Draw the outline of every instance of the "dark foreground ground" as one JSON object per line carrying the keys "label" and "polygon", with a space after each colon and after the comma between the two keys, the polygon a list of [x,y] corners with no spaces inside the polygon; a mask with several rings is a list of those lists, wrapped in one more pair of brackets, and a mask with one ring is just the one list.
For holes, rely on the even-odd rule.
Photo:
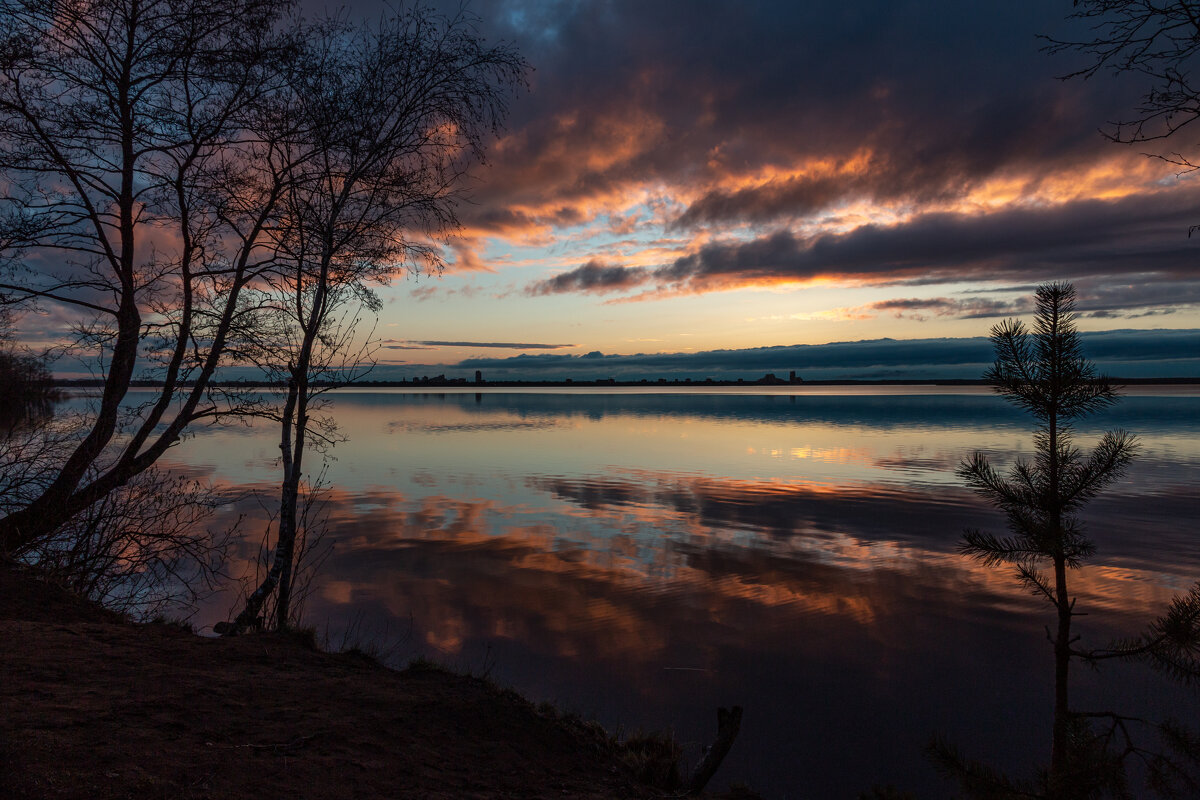
{"label": "dark foreground ground", "polygon": [[363,656],[317,652],[299,636],[260,635],[208,640],[171,625],[136,625],[73,597],[51,585],[0,565],[0,798],[185,798],[556,798],[652,798],[674,794],[642,784],[636,776],[639,761],[595,726],[561,717],[482,681],[429,667],[390,671]]}

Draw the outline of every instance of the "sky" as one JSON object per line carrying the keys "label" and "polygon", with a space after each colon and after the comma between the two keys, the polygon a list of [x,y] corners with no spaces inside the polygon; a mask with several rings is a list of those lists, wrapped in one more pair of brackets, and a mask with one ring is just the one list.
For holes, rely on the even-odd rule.
{"label": "sky", "polygon": [[[1121,340],[1126,360],[1097,360],[1114,375],[1200,375],[1200,236],[1189,237],[1189,226],[1200,223],[1200,178],[1146,154],[1197,149],[1187,130],[1169,141],[1129,147],[1104,138],[1110,122],[1131,116],[1146,86],[1135,76],[1059,77],[1089,63],[1082,55],[1049,55],[1040,36],[1087,38],[1069,0],[724,2],[647,0],[471,0],[466,7],[489,42],[514,44],[532,68],[502,131],[472,175],[458,212],[462,223],[439,272],[399,277],[381,289],[377,380],[433,375],[547,379],[599,377],[759,377],[763,372],[796,370],[804,377],[977,377],[989,358],[984,336],[1003,317],[1029,314],[1031,293],[1044,280],[1070,280],[1080,292],[1080,329]],[[374,0],[355,0],[348,13],[371,18],[387,8]],[[808,358],[851,353],[853,365],[838,370]],[[435,0],[452,11],[459,0]]]}
{"label": "sky", "polygon": [[[1031,291],[1040,281],[1071,280],[1080,291],[1081,330],[1200,329],[1199,241],[1187,233],[1200,219],[1200,182],[1138,147],[1112,143],[1101,134],[1107,123],[1130,116],[1145,85],[1128,77],[1059,78],[1088,62],[1081,56],[1047,54],[1038,35],[1081,38],[1088,31],[1062,2],[703,2],[476,0],[469,5],[489,40],[514,43],[533,67],[529,90],[515,99],[506,129],[475,174],[461,232],[442,274],[404,278],[383,289],[379,377],[485,370],[494,377],[589,375],[601,355],[614,375],[637,375],[655,354],[706,354],[688,374],[761,375],[763,347],[798,352],[796,346],[869,340],[858,352],[876,352],[875,340],[940,340],[983,336],[999,318],[1028,312]],[[1143,357],[1177,358],[1200,352],[1200,338],[1142,336]],[[1163,374],[1200,374],[1191,361],[1162,366]],[[804,359],[782,360],[772,368],[805,368]],[[687,373],[687,359],[675,358],[671,373]],[[1159,152],[1192,146],[1175,138]]]}

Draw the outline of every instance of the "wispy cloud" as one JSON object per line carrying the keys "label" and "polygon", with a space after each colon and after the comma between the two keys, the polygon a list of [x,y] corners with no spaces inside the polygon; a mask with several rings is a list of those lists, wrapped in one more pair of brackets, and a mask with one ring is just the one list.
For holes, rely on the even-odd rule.
{"label": "wispy cloud", "polygon": [[431,350],[441,348],[481,348],[535,350],[554,350],[575,347],[576,345],[570,344],[486,341],[409,340],[392,339],[381,340],[380,347],[390,350]]}
{"label": "wispy cloud", "polygon": [[578,345],[570,344],[499,342],[462,341],[420,341],[415,343],[425,347],[452,347],[475,348],[516,349],[529,350],[553,350],[574,347]]}
{"label": "wispy cloud", "polygon": [[411,344],[391,343],[395,340],[386,340],[379,345],[384,349],[393,350],[427,350],[432,349],[431,347]]}

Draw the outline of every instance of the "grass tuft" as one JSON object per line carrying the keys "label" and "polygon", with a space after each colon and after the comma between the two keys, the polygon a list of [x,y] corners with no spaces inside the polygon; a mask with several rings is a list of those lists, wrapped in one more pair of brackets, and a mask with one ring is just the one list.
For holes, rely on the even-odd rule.
{"label": "grass tuft", "polygon": [[681,786],[680,765],[682,750],[671,732],[655,732],[647,733],[637,732],[619,744],[619,755],[641,782],[658,789],[669,791],[677,790]]}

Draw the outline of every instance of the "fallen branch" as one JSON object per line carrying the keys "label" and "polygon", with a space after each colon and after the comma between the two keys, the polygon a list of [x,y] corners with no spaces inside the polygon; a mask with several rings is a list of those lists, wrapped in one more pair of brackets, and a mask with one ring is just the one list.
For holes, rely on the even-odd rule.
{"label": "fallen branch", "polygon": [[729,751],[739,731],[743,710],[741,706],[735,706],[730,710],[719,708],[717,712],[718,724],[717,738],[702,758],[690,780],[687,789],[689,795],[699,794],[716,772]]}

